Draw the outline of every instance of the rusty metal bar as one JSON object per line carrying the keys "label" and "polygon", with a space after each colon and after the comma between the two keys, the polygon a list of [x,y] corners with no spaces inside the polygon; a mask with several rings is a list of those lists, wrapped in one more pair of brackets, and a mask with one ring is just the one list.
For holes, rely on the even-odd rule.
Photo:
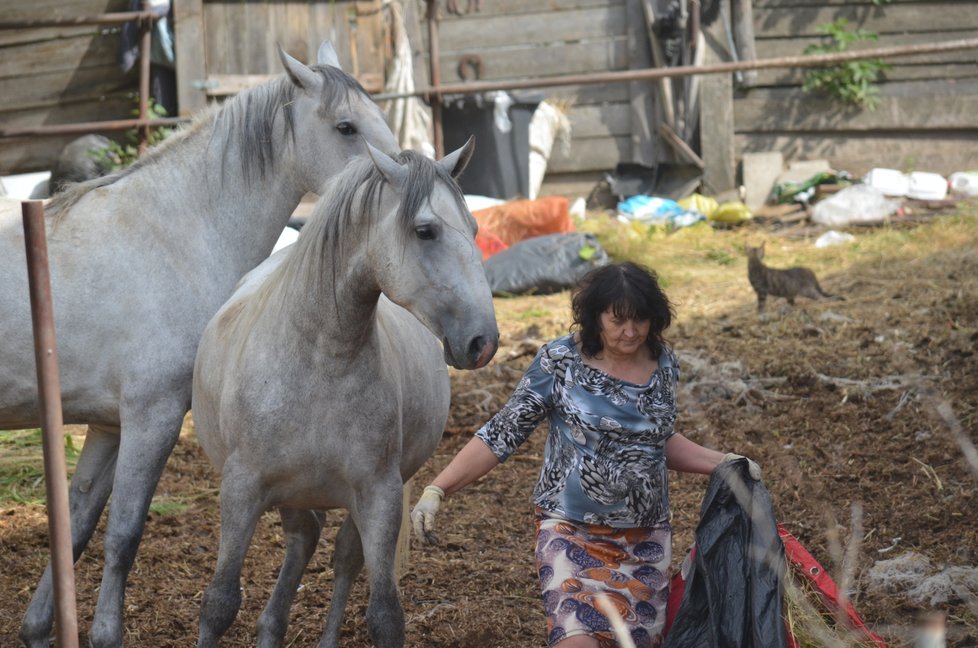
{"label": "rusty metal bar", "polygon": [[939,43],[879,48],[820,55],[793,56],[695,66],[687,66],[566,75],[528,79],[493,81],[477,81],[439,85],[435,87],[423,88],[407,93],[380,93],[372,96],[377,101],[417,96],[428,97],[449,94],[469,94],[500,90],[531,89],[548,87],[613,83],[708,74],[731,73],[746,70],[795,67],[802,68],[824,66],[848,61],[878,58],[885,58],[978,48],[978,38],[953,40]]}
{"label": "rusty metal bar", "polygon": [[[430,81],[433,89],[430,94],[429,101],[432,113],[434,147],[437,160],[445,155],[444,147],[442,109],[441,96],[437,93],[440,85],[440,53],[438,31],[438,0],[427,0],[427,16],[429,42]],[[415,93],[400,95],[401,96],[417,96]]]}
{"label": "rusty metal bar", "polygon": [[41,136],[53,136],[92,132],[102,130],[123,130],[145,126],[149,128],[163,126],[175,126],[190,121],[189,118],[174,117],[144,120],[134,119],[89,122],[20,128],[0,129],[0,139],[7,138]]}
{"label": "rusty metal bar", "polygon": [[0,30],[24,29],[50,27],[63,27],[83,25],[95,25],[120,24],[136,20],[152,20],[158,18],[155,13],[147,11],[139,12],[119,12],[77,17],[13,20],[6,20],[0,21]]}
{"label": "rusty metal bar", "polygon": [[43,451],[52,573],[55,592],[55,622],[56,644],[59,648],[78,648],[78,638],[72,542],[68,500],[68,487],[65,461],[60,387],[43,205],[42,201],[24,201],[22,205],[35,352]]}

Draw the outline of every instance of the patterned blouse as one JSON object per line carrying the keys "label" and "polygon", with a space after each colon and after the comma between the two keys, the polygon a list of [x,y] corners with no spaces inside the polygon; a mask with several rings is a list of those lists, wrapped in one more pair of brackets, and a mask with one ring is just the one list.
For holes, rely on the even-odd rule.
{"label": "patterned blouse", "polygon": [[502,463],[518,448],[545,417],[549,417],[549,430],[540,477],[534,491],[534,503],[542,509],[565,519],[614,527],[652,527],[668,520],[669,512],[665,443],[674,433],[678,364],[672,351],[665,347],[658,360],[658,367],[647,384],[641,385],[621,380],[584,363],[571,335],[545,343],[524,375],[507,404],[475,434],[484,441]]}

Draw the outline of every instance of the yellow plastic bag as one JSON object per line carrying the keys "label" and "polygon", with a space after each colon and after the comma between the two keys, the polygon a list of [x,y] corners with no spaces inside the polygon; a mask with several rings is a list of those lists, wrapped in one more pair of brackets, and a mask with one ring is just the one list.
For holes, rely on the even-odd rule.
{"label": "yellow plastic bag", "polygon": [[738,201],[720,204],[712,214],[708,215],[708,219],[722,223],[733,224],[741,223],[752,219],[753,215],[749,208],[743,203]]}
{"label": "yellow plastic bag", "polygon": [[719,206],[718,200],[695,193],[677,202],[684,209],[690,211],[696,211],[711,219],[713,214]]}

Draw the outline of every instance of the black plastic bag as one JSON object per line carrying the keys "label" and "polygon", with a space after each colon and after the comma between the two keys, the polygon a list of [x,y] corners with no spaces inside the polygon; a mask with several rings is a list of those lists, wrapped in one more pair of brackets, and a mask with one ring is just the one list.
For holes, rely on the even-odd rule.
{"label": "black plastic bag", "polygon": [[782,613],[783,589],[785,566],[784,547],[778,533],[770,497],[763,484],[750,478],[746,459],[739,460],[719,465],[713,474],[701,509],[700,521],[696,531],[692,569],[686,581],[682,600],[663,648],[763,648],[787,646],[787,635]]}
{"label": "black plastic bag", "polygon": [[608,262],[608,254],[593,235],[575,232],[544,235],[523,240],[495,254],[484,262],[487,278],[493,294],[499,296],[531,293],[544,294],[556,292],[573,287],[581,277],[593,268]]}

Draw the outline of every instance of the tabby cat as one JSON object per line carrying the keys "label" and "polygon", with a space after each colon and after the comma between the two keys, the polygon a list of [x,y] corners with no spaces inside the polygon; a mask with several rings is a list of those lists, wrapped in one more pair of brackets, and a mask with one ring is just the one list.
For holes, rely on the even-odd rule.
{"label": "tabby cat", "polygon": [[789,305],[794,305],[795,297],[800,296],[815,299],[842,299],[842,297],[829,294],[822,290],[815,275],[810,269],[802,267],[794,267],[786,269],[777,269],[766,266],[762,262],[764,254],[764,244],[758,247],[744,246],[748,259],[748,277],[751,285],[757,295],[758,303],[758,313],[763,312],[767,296],[785,297]]}

